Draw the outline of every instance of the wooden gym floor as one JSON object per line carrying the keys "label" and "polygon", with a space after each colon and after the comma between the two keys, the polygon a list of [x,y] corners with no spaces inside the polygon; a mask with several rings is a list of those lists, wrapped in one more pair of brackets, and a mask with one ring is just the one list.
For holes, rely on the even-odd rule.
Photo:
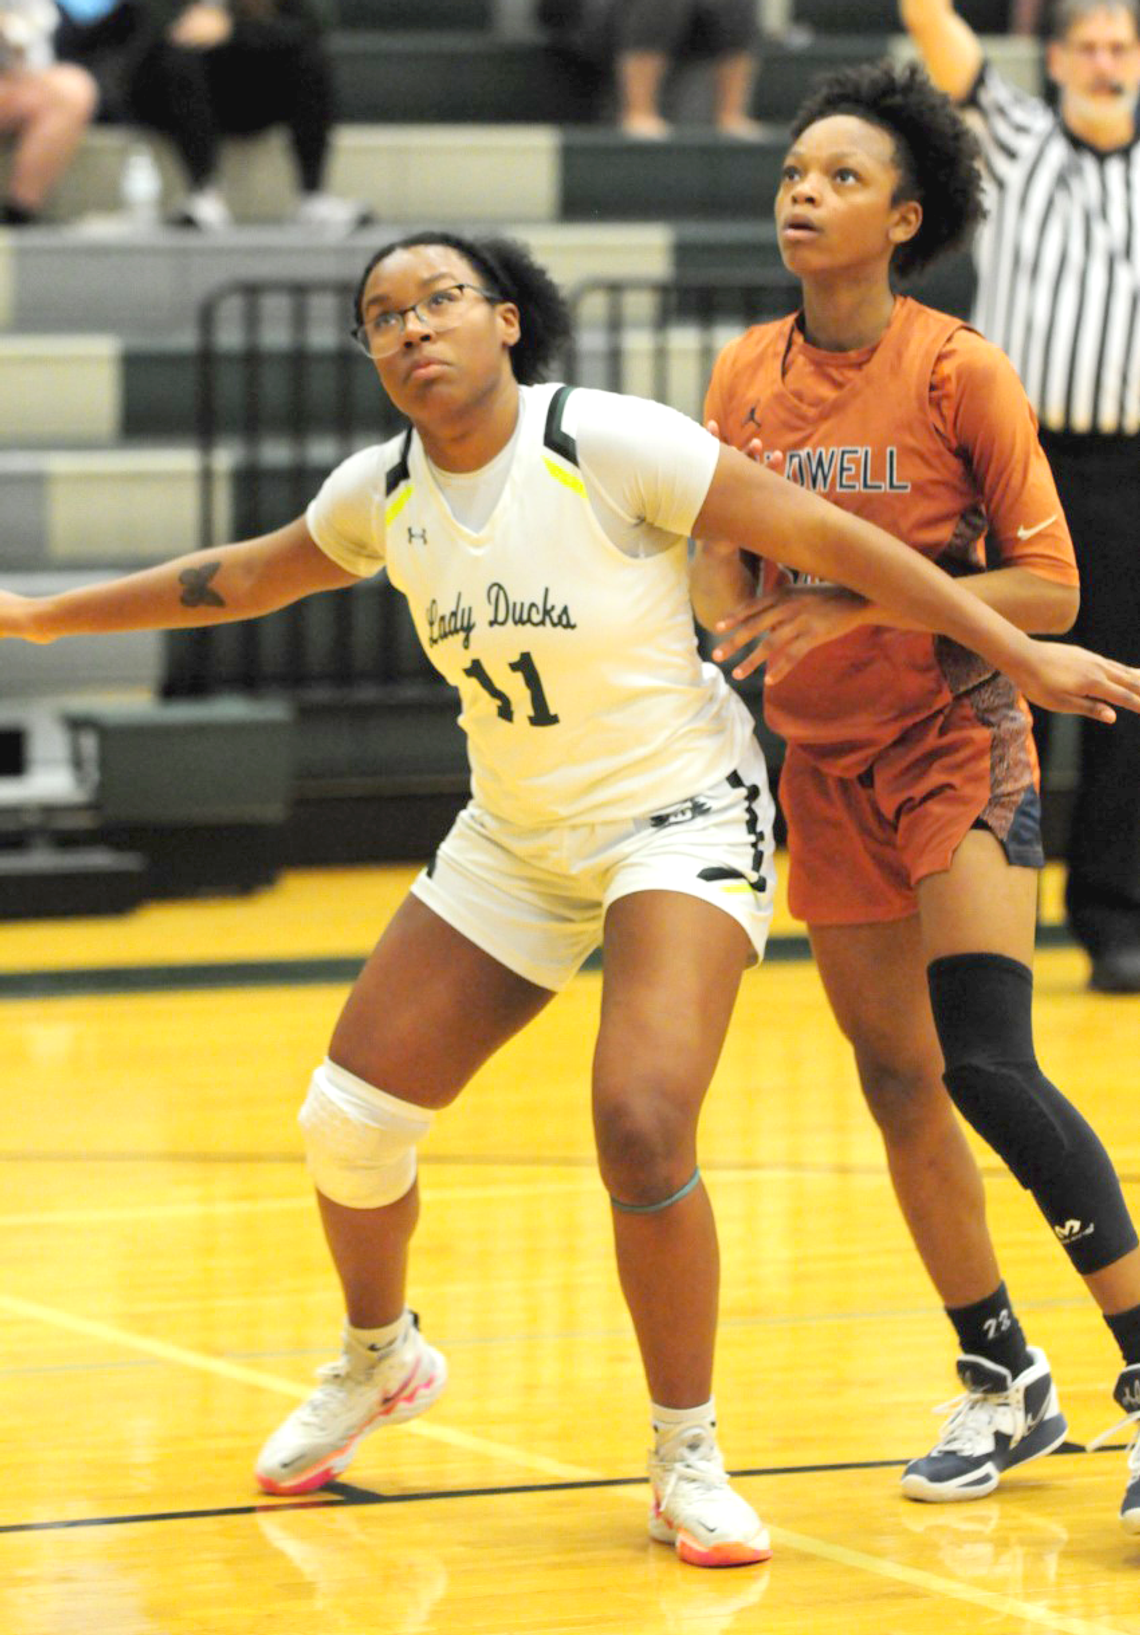
{"label": "wooden gym floor", "polygon": [[[0,932],[0,1013],[5,1024],[0,1123],[0,1629],[7,1635],[504,1635],[508,1633],[919,1635],[1140,1632],[1140,1545],[1118,1529],[1124,1446],[1089,1455],[1082,1444],[1119,1417],[1108,1392],[1118,1364],[1107,1331],[1024,1193],[987,1158],[989,1209],[1006,1276],[1030,1338],[1050,1352],[1074,1441],[977,1504],[927,1508],[897,1497],[898,1465],[934,1440],[933,1406],[955,1395],[953,1340],[897,1218],[877,1140],[810,964],[778,938],[775,958],[748,978],[703,1122],[702,1165],[718,1214],[724,1263],[717,1391],[726,1461],[773,1529],[770,1565],[715,1573],[685,1567],[644,1535],[645,1391],[612,1263],[608,1206],[593,1167],[586,1084],[600,979],[588,971],[441,1116],[422,1156],[425,1208],[414,1261],[414,1296],[427,1332],[448,1353],[453,1383],[429,1416],[367,1440],[343,1484],[296,1502],[259,1497],[250,1470],[259,1443],[335,1351],[341,1314],[302,1167],[294,1114],[351,974],[408,882],[406,869],[306,872],[250,899],[151,906],[124,920],[5,926]],[[1090,995],[1082,956],[1060,945],[1041,950],[1038,968],[1040,1056],[1101,1130],[1140,1208],[1140,1001]]]}

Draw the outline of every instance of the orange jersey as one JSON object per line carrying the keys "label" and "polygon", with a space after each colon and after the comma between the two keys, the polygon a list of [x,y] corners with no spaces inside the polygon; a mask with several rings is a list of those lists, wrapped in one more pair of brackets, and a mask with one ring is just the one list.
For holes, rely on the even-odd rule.
{"label": "orange jersey", "polygon": [[[878,344],[853,353],[826,353],[806,343],[797,316],[755,327],[727,346],[717,360],[706,402],[706,418],[716,419],[723,439],[742,449],[759,436],[767,453],[784,452],[784,475],[897,536],[957,577],[984,571],[987,530],[1004,566],[1019,566],[1069,586],[1078,583],[1072,544],[1032,410],[1006,356],[961,321],[901,297]],[[833,774],[855,776],[871,764],[880,748],[993,673],[982,659],[945,637],[869,625],[811,651],[782,682],[765,687],[765,713],[772,728]],[[764,561],[762,584],[769,589],[788,577],[777,563]],[[1006,708],[1024,708],[1010,683]]]}

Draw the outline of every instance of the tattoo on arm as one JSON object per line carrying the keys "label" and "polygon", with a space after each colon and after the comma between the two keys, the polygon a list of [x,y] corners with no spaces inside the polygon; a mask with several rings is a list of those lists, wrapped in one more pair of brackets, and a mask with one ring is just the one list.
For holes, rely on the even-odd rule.
{"label": "tattoo on arm", "polygon": [[179,576],[181,584],[185,587],[180,599],[182,605],[188,608],[207,607],[222,607],[226,605],[224,599],[210,587],[209,582],[220,568],[221,562],[212,562],[197,568],[192,568],[182,571]]}

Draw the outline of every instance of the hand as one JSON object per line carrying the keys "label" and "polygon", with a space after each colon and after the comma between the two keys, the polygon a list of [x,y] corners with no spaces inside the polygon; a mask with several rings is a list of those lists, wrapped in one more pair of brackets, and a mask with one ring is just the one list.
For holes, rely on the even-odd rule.
{"label": "hand", "polygon": [[[766,452],[760,437],[756,436],[740,451],[756,463],[768,466],[782,467],[786,459],[783,451]],[[705,429],[713,436],[721,441],[718,422],[710,418],[706,423]]]}
{"label": "hand", "polygon": [[731,671],[735,679],[744,679],[763,664],[767,666],[767,679],[774,682],[783,678],[811,649],[848,633],[861,622],[865,601],[854,593],[832,585],[795,585],[787,583],[740,606],[716,625],[717,631],[727,633],[712,654],[719,663],[728,659],[755,640],[758,645]]}
{"label": "hand", "polygon": [[1110,725],[1116,718],[1115,706],[1140,714],[1140,671],[1077,646],[1028,639],[1029,651],[1025,667],[1009,673],[1022,692],[1034,703],[1057,712],[1083,715]]}
{"label": "hand", "polygon": [[168,31],[168,38],[174,43],[188,49],[206,50],[224,43],[232,34],[232,21],[228,13],[219,6],[205,3],[201,0],[196,0],[178,16]]}
{"label": "hand", "polygon": [[39,626],[36,615],[43,605],[41,599],[31,598],[0,590],[0,638],[13,637],[37,643],[47,643],[53,639],[52,635]]}

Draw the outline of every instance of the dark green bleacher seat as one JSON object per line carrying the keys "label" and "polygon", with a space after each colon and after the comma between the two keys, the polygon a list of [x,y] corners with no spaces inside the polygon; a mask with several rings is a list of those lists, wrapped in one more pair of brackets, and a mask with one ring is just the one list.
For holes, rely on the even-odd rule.
{"label": "dark green bleacher seat", "polygon": [[494,0],[413,0],[332,0],[325,0],[325,9],[335,27],[344,30],[387,30],[398,32],[453,30],[490,31],[495,23]]}
{"label": "dark green bleacher seat", "polygon": [[783,141],[747,143],[733,141],[705,131],[680,131],[667,143],[634,142],[611,128],[571,129],[563,133],[561,216],[567,220],[643,220],[678,219],[721,221],[769,218],[784,150]]}
{"label": "dark green bleacher seat", "polygon": [[[521,124],[559,124],[589,122],[597,117],[599,85],[598,75],[540,40],[497,39],[489,34],[462,32],[388,33],[376,31],[337,32],[330,40],[340,118],[346,122],[452,124],[475,123]],[[502,177],[504,190],[510,187],[509,172]]]}
{"label": "dark green bleacher seat", "polygon": [[[902,31],[897,0],[795,0],[793,14],[795,23],[821,33],[850,34],[855,20],[862,31],[887,33]],[[1009,0],[956,0],[956,9],[977,32],[997,34],[1007,31],[1010,7]]]}
{"label": "dark green bleacher seat", "polygon": [[147,896],[177,896],[199,892],[246,890],[273,882],[282,866],[284,828],[292,804],[294,739],[292,710],[286,702],[232,696],[157,705],[89,705],[66,713],[78,767],[91,789],[99,836],[114,848],[145,856]]}
{"label": "dark green bleacher seat", "polygon": [[[821,33],[805,42],[770,40],[761,49],[752,98],[752,110],[755,117],[768,122],[785,123],[791,119],[816,79],[839,68],[881,59],[887,54],[890,42],[887,32],[876,33],[868,22],[866,32],[835,34]],[[857,21],[863,25],[861,10]],[[851,26],[849,5],[848,30]]]}
{"label": "dark green bleacher seat", "polygon": [[402,596],[383,577],[347,590],[315,596],[261,620],[169,634],[166,639],[166,697],[209,700],[217,695],[286,702],[294,718],[292,806],[284,839],[287,860],[297,865],[428,857],[467,797],[469,782],[465,743],[457,722],[458,700],[424,656]]}

